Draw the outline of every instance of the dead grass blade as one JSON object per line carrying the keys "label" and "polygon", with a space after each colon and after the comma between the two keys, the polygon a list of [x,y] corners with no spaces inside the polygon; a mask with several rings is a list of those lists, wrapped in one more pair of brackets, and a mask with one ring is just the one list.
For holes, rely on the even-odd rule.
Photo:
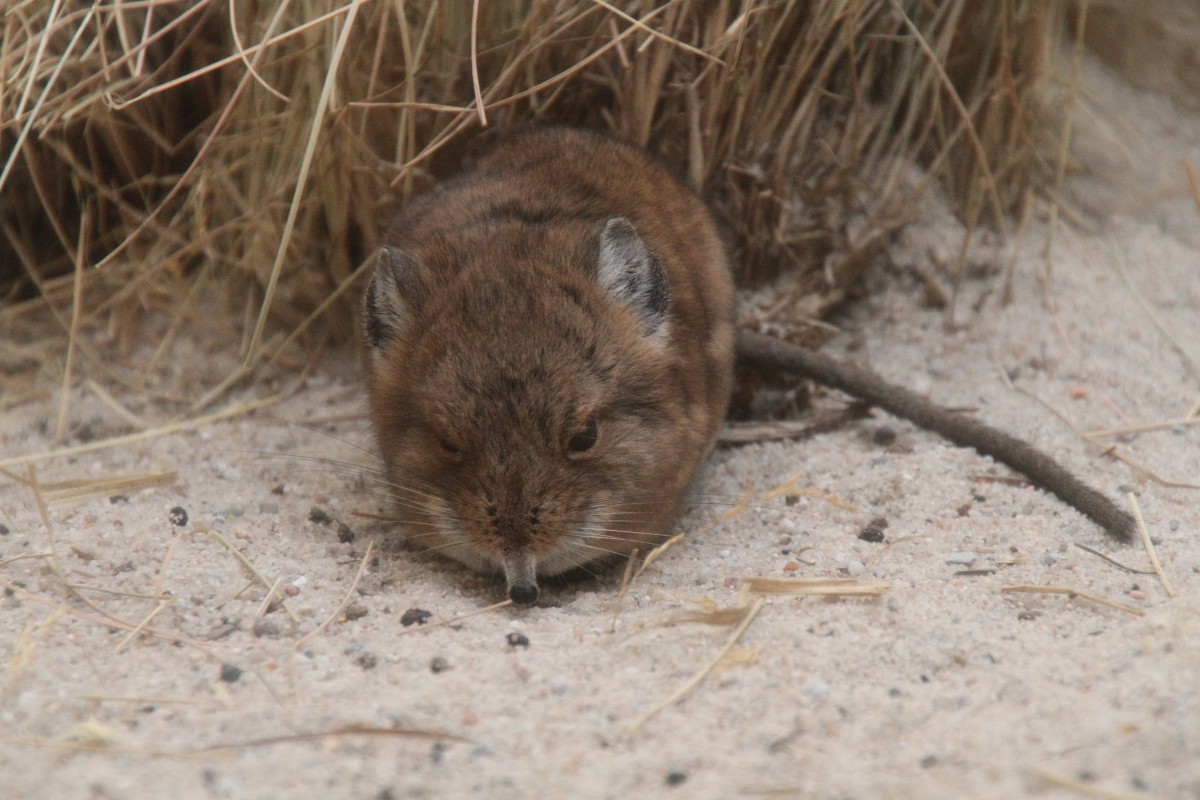
{"label": "dead grass blade", "polygon": [[[48,504],[87,500],[98,497],[110,497],[114,495],[130,493],[144,489],[170,485],[177,479],[177,472],[173,470],[165,472],[145,473],[56,481],[39,481],[39,487]],[[0,473],[14,481],[29,486],[29,480],[0,467]]]}
{"label": "dead grass blade", "polygon": [[741,583],[743,590],[752,595],[768,596],[773,595],[842,597],[877,597],[887,593],[892,587],[891,583],[853,579],[782,579],[755,577],[745,577]]}
{"label": "dead grass blade", "polygon": [[1132,508],[1140,535],[1153,569],[1168,596],[1172,598],[1176,597],[1177,593],[1164,573],[1158,558],[1143,518],[1135,494],[1127,492],[1127,498]]}
{"label": "dead grass blade", "polygon": [[1048,785],[1068,790],[1081,797],[1097,800],[1164,800],[1162,796],[1120,789],[1116,790],[1110,790],[1091,782],[1070,777],[1052,772],[1048,769],[1038,768],[1030,770],[1030,774]]}
{"label": "dead grass blade", "polygon": [[209,745],[194,752],[209,752],[221,750],[237,750],[282,744],[311,741],[323,741],[344,737],[385,738],[413,738],[427,740],[462,742],[470,741],[459,736],[439,731],[423,729],[394,727],[388,728],[365,725],[346,725],[324,731],[305,733],[293,733],[228,743]]}
{"label": "dead grass blade", "polygon": [[1145,616],[1145,612],[1140,609],[1084,591],[1063,587],[1033,585],[1001,586],[1001,593],[1015,593],[1065,595],[1069,597],[1079,597],[1096,604],[1112,608],[1140,617]]}
{"label": "dead grass blade", "polygon": [[1200,425],[1200,417],[1190,415],[1182,418],[1125,426],[1114,428],[1082,432],[1087,439],[1094,439],[1148,432],[1173,428]]}
{"label": "dead grass blade", "polygon": [[1110,250],[1114,255],[1114,265],[1127,290],[1145,316],[1154,327],[1180,356],[1194,379],[1200,382],[1200,359],[1164,324],[1159,316],[1145,299],[1140,290],[1128,273],[1121,249],[1114,238],[1109,236]]}
{"label": "dead grass blade", "polygon": [[275,396],[248,404],[232,406],[220,411],[195,419],[182,421],[161,426],[148,430],[75,446],[0,459],[0,469],[20,464],[30,464],[52,459],[65,458],[93,452],[113,447],[122,446],[176,433],[214,423],[275,405],[282,400],[282,396]]}
{"label": "dead grass blade", "polygon": [[[309,641],[327,628],[337,617],[341,615],[353,596],[369,562],[374,549],[374,540],[370,540],[354,576],[342,599],[336,608],[324,621],[311,631],[298,639],[293,648],[293,652],[299,652]],[[298,623],[298,619],[293,616],[293,621]]]}
{"label": "dead grass blade", "polygon": [[758,597],[748,606],[743,609],[740,621],[716,656],[696,673],[693,677],[661,701],[646,711],[627,726],[624,731],[625,736],[632,735],[646,722],[662,710],[681,701],[697,687],[729,653],[761,609],[766,600]]}
{"label": "dead grass blade", "polygon": [[[390,209],[454,168],[480,127],[558,121],[605,129],[655,149],[709,199],[735,236],[740,277],[750,282],[794,271],[785,305],[816,318],[843,298],[871,257],[905,221],[925,183],[906,178],[919,161],[944,183],[966,218],[1004,225],[1000,212],[1026,193],[1036,170],[1036,81],[1048,11],[1010,0],[984,5],[962,0],[821,0],[814,3],[579,0],[471,3],[471,14],[448,14],[439,0],[371,4],[360,0],[89,4],[66,0],[24,0],[0,18],[0,298],[0,359],[16,355],[29,373],[50,359],[68,366],[54,375],[64,388],[87,378],[109,385],[137,374],[141,392],[163,375],[180,343],[204,339],[242,363],[177,394],[182,414],[199,421],[206,405],[240,382],[273,370],[314,339],[346,339],[352,332],[354,279],[377,245]],[[32,319],[44,325],[35,347],[9,345]],[[63,391],[56,427],[65,432],[77,410]]]}
{"label": "dead grass blade", "polygon": [[[264,587],[270,592],[274,589],[274,585],[266,579],[253,563],[218,531],[210,529],[208,535],[228,550],[252,576],[254,580]],[[298,616],[286,603],[282,597],[276,599],[280,606],[288,615],[294,624],[299,624],[300,620]],[[323,629],[326,625],[321,625],[318,630]]]}
{"label": "dead grass blade", "polygon": [[466,619],[512,605],[512,600],[507,599],[502,601],[461,614],[457,616],[431,623],[417,625],[400,631],[396,631],[391,635],[403,635],[426,631],[443,626],[453,626]]}

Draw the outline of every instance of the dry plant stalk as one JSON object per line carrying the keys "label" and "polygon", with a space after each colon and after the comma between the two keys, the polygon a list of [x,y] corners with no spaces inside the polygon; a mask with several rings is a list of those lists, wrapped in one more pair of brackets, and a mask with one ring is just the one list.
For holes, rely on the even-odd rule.
{"label": "dry plant stalk", "polygon": [[[455,166],[484,119],[494,127],[531,121],[557,121],[603,128],[655,150],[713,202],[734,236],[741,278],[754,281],[792,269],[796,300],[817,314],[846,295],[866,261],[905,220],[915,191],[908,167],[919,159],[941,178],[969,222],[993,221],[1024,192],[1035,167],[1031,113],[1049,7],[1033,0],[974,3],[964,0],[667,0],[517,0],[470,4],[315,1],[244,3],[168,0],[99,4],[78,0],[30,0],[6,9],[0,19],[0,319],[0,373],[37,372],[52,384],[88,378],[131,395],[164,401],[153,379],[185,340],[241,359],[241,368],[199,375],[189,397],[209,400],[279,358],[285,340],[311,348],[314,339],[348,334],[354,306],[353,275],[375,247],[387,211]],[[195,416],[202,410],[176,399],[179,413]]]}
{"label": "dry plant stalk", "polygon": [[751,595],[784,595],[838,597],[876,597],[887,593],[892,587],[891,583],[853,579],[778,579],[758,577],[742,578],[742,590]]}
{"label": "dry plant stalk", "polygon": [[1078,597],[1099,605],[1110,607],[1139,617],[1144,616],[1145,612],[1132,606],[1105,598],[1085,591],[1064,587],[1036,585],[1017,585],[1001,587],[1001,593],[1015,593],[1065,595],[1071,598]]}

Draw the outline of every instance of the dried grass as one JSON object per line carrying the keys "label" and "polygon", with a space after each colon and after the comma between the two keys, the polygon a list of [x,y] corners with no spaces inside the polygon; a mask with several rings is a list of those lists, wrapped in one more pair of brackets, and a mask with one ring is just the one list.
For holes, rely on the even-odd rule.
{"label": "dried grass", "polygon": [[[914,191],[909,166],[920,159],[946,186],[972,229],[982,220],[1003,228],[1003,213],[1025,194],[1035,169],[1033,100],[1050,5],[1024,0],[982,4],[959,0],[820,0],[800,4],[781,0],[531,0],[467,4],[297,0],[251,4],[150,0],[105,4],[72,0],[29,0],[10,5],[0,18],[0,365],[0,372],[34,372],[68,388],[83,376],[158,398],[154,376],[182,343],[198,341],[241,362],[223,375],[203,375],[180,412],[192,414],[284,351],[352,330],[355,272],[373,250],[389,210],[454,167],[478,127],[547,119],[604,128],[656,150],[713,202],[732,233],[744,282],[794,270],[795,294],[819,312],[847,295],[866,261],[906,219]],[[59,432],[68,429],[69,392],[61,395]]]}

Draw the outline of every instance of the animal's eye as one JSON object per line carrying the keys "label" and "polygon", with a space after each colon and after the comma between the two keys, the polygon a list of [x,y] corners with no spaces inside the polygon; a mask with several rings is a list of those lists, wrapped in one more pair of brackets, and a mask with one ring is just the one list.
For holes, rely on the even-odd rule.
{"label": "animal's eye", "polygon": [[438,438],[438,443],[443,452],[449,457],[456,460],[462,457],[462,450],[445,439]]}
{"label": "animal's eye", "polygon": [[586,452],[590,450],[596,445],[599,435],[599,423],[594,419],[589,419],[582,428],[573,435],[569,440],[567,444],[567,449],[570,454],[578,454]]}

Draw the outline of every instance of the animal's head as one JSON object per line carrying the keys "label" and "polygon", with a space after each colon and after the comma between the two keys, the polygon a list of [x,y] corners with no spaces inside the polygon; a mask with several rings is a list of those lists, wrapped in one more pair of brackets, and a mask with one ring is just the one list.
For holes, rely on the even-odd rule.
{"label": "animal's head", "polygon": [[596,225],[580,221],[551,226],[494,225],[467,235],[433,237],[414,250],[384,247],[364,301],[364,336],[371,353],[371,412],[393,494],[413,537],[477,569],[502,569],[513,601],[527,604],[537,598],[537,574],[554,574],[608,555],[623,555],[653,539],[678,500],[656,496],[654,488],[672,468],[673,454],[683,444],[670,356],[670,292],[664,268],[627,219],[613,218]]}

